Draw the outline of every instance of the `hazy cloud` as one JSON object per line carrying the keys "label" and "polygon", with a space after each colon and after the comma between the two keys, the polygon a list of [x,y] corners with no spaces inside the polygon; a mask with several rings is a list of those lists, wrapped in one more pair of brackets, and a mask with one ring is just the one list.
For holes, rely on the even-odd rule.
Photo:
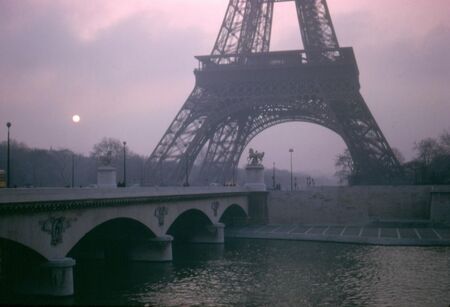
{"label": "hazy cloud", "polygon": [[[13,121],[13,137],[32,146],[47,147],[66,147],[87,153],[95,143],[106,135],[126,140],[133,150],[143,154],[150,154],[189,94],[194,84],[193,69],[197,66],[193,56],[210,52],[220,26],[228,1],[224,0],[132,0],[128,1],[40,0],[2,0],[0,6],[0,135],[6,134],[5,121]],[[423,137],[435,136],[445,129],[449,129],[448,116],[450,112],[450,62],[447,58],[450,53],[450,22],[447,17],[450,5],[447,0],[398,0],[394,1],[328,0],[341,46],[354,46],[361,73],[362,92],[371,110],[391,145],[400,149],[408,158],[412,156],[413,142]],[[341,139],[330,131],[313,125],[296,123],[283,125],[269,129],[256,138],[251,145],[266,152],[268,166],[275,160],[280,167],[288,168],[288,148],[295,147],[295,168],[333,173],[333,156],[346,148]],[[272,48],[276,49],[301,48],[298,24],[292,2],[277,5]],[[82,116],[81,124],[75,126],[69,121],[75,112]]]}

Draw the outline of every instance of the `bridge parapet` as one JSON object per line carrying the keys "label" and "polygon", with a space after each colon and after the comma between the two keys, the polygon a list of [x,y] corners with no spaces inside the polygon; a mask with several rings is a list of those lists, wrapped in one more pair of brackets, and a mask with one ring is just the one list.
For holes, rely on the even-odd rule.
{"label": "bridge parapet", "polygon": [[230,193],[248,193],[247,189],[236,187],[141,187],[137,188],[111,189],[89,188],[34,188],[0,189],[0,205],[5,204],[28,202],[67,200],[102,199],[135,198],[142,197],[189,196],[196,195]]}
{"label": "bridge parapet", "polygon": [[161,203],[173,201],[183,201],[248,195],[249,191],[242,188],[230,187],[191,187],[187,188],[175,187],[165,188],[154,187],[150,188],[141,188],[119,189],[115,190],[107,189],[97,189],[81,188],[69,189],[65,188],[31,189],[14,189],[0,190],[0,215],[19,213],[64,210],[116,206],[123,206],[137,204],[148,204]]}

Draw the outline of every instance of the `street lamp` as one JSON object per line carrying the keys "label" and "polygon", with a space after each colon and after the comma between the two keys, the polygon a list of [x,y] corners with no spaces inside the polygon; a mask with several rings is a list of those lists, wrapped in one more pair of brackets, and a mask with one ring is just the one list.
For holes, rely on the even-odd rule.
{"label": "street lamp", "polygon": [[71,184],[71,188],[74,188],[75,182],[75,152],[72,152],[72,169]]}
{"label": "street lamp", "polygon": [[235,179],[235,170],[236,166],[234,165],[233,164],[232,171],[232,186],[236,186]]}
{"label": "street lamp", "polygon": [[187,187],[189,186],[189,158],[187,153],[186,151],[185,158],[185,181],[184,186]]}
{"label": "street lamp", "polygon": [[123,170],[124,168],[123,175],[123,187],[126,187],[126,143],[127,145],[126,141],[123,141],[123,152],[124,156],[123,161]]}
{"label": "street lamp", "polygon": [[273,189],[274,191],[276,187],[275,172],[275,162],[273,162],[273,172],[272,179],[273,185]]}
{"label": "street lamp", "polygon": [[8,121],[6,125],[7,127],[7,188],[10,188],[10,170],[11,172],[10,165],[10,131],[11,123],[9,122]]}
{"label": "street lamp", "polygon": [[189,162],[188,149],[188,145],[186,144],[184,145],[186,150],[184,155],[185,159],[185,181],[183,185],[183,186],[188,187],[189,185]]}
{"label": "street lamp", "polygon": [[[71,187],[74,188],[75,184],[75,153],[76,152],[72,151],[72,170]],[[72,122],[76,125],[80,122],[81,118],[78,114],[76,114],[72,116]]]}
{"label": "street lamp", "polygon": [[160,176],[160,186],[164,186],[163,168],[163,163],[165,162],[161,161],[159,162]]}
{"label": "street lamp", "polygon": [[291,176],[290,175],[291,179],[290,177],[291,187],[291,191],[293,191],[293,175],[292,160],[292,155],[294,151],[295,150],[291,148],[290,150],[289,148],[290,156],[290,166]]}

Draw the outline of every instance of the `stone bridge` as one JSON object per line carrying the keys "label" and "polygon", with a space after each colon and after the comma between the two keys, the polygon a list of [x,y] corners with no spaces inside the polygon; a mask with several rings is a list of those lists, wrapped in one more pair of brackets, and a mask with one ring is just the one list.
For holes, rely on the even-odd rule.
{"label": "stone bridge", "polygon": [[256,221],[260,222],[267,216],[266,201],[266,192],[250,192],[244,189],[234,188],[210,187],[208,188],[162,188],[96,189],[18,189],[0,190],[0,281],[13,277],[15,290],[28,293],[60,296],[73,294],[73,275],[72,270],[76,259],[91,258],[148,261],[172,261],[172,240],[196,243],[224,244],[224,227],[228,224]]}

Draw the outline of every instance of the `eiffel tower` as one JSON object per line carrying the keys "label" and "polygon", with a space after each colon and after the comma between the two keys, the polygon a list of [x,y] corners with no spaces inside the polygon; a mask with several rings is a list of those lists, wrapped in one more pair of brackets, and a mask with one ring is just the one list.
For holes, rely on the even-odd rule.
{"label": "eiffel tower", "polygon": [[[197,177],[205,184],[212,182],[222,183],[231,181],[240,158],[247,144],[262,131],[280,123],[296,121],[318,124],[335,132],[344,140],[352,157],[355,173],[352,179],[354,184],[389,184],[401,178],[401,167],[360,93],[359,72],[352,48],[341,48],[337,39],[326,0],[230,0],[219,34],[210,55],[197,57],[199,65],[195,72],[196,83],[194,89],[153,152],[146,164],[146,183],[152,185],[182,184],[186,180],[195,160],[201,164]],[[304,50],[269,52],[274,4],[286,1],[295,1]]]}

